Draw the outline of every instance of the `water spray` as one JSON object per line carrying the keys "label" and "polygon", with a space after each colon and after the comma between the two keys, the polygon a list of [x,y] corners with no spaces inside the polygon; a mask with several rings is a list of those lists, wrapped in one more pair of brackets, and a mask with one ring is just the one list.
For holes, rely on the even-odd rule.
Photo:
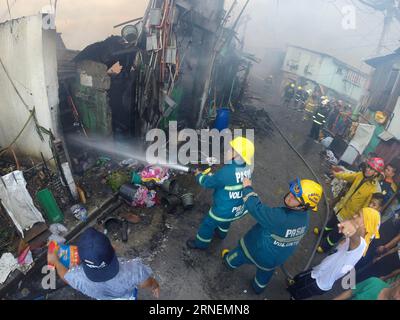
{"label": "water spray", "polygon": [[82,148],[84,147],[96,150],[96,151],[114,155],[114,156],[127,159],[133,159],[146,164],[153,165],[157,165],[179,171],[187,173],[193,173],[197,170],[195,168],[178,164],[169,163],[166,161],[161,161],[158,159],[150,159],[144,155],[144,152],[140,150],[141,148],[133,145],[129,145],[125,143],[122,143],[110,141],[104,141],[104,138],[100,139],[82,139],[78,136],[69,136],[68,139],[71,143]]}

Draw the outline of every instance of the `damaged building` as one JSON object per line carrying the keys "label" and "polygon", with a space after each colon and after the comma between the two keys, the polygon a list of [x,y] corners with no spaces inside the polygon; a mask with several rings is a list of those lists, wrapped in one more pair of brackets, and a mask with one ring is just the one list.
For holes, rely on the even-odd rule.
{"label": "damaged building", "polygon": [[[61,213],[72,210],[70,205],[85,204],[89,216],[95,216],[114,201],[120,186],[130,180],[133,163],[113,162],[104,154],[91,154],[70,142],[71,135],[81,141],[93,137],[121,142],[143,141],[147,132],[154,128],[167,129],[170,121],[178,121],[178,129],[187,128],[213,127],[218,108],[234,108],[243,96],[252,62],[258,62],[254,56],[244,53],[234,30],[226,26],[231,13],[224,11],[224,1],[155,0],[150,2],[143,18],[120,24],[121,34],[90,45],[81,51],[68,50],[56,29],[48,26],[49,13],[15,19],[0,25],[0,89],[2,97],[0,104],[0,151],[2,186],[1,219],[5,218],[0,234],[7,238],[1,252],[10,252],[19,256],[31,248],[34,260],[43,259],[42,243],[50,236],[49,223],[64,221],[70,233],[65,237],[68,241],[78,234],[86,220],[76,220]],[[5,197],[11,197],[12,186],[21,188],[23,208],[20,216],[13,214],[18,203],[6,201]],[[8,292],[7,285],[15,286],[21,279],[21,274],[12,277],[0,287],[0,296]],[[97,175],[84,175],[94,167],[98,169]],[[44,207],[43,198],[53,205],[52,209]],[[4,235],[2,231],[16,227],[15,232]],[[23,211],[32,217],[31,221],[24,220]],[[48,213],[59,215],[49,219]],[[154,196],[149,187],[147,195]]]}

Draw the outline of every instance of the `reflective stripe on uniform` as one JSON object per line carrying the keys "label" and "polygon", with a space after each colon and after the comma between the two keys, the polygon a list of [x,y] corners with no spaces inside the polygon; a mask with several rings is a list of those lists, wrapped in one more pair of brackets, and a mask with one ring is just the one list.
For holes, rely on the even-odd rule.
{"label": "reflective stripe on uniform", "polygon": [[228,186],[227,185],[224,189],[227,191],[238,191],[243,189],[243,185],[241,183],[240,185]]}
{"label": "reflective stripe on uniform", "polygon": [[211,209],[210,209],[209,213],[210,217],[217,221],[222,222],[230,222],[234,220],[232,219],[227,219],[221,218],[217,216],[213,213]]}
{"label": "reflective stripe on uniform", "polygon": [[199,182],[201,185],[205,177],[205,175],[203,175],[199,178]]}
{"label": "reflective stripe on uniform", "polygon": [[320,125],[322,125],[322,123],[317,121],[318,120],[314,120],[314,122]]}
{"label": "reflective stripe on uniform", "polygon": [[278,236],[274,234],[271,234],[271,237],[275,240],[279,242],[288,243],[295,242],[299,242],[304,236],[304,234],[293,238],[285,238]]}
{"label": "reflective stripe on uniform", "polygon": [[228,229],[224,229],[219,226],[218,225],[218,229],[223,232],[226,233],[230,230]]}
{"label": "reflective stripe on uniform", "polygon": [[243,201],[245,202],[247,201],[249,197],[253,196],[258,197],[258,194],[254,192],[252,192],[243,197]]}
{"label": "reflective stripe on uniform", "polygon": [[268,268],[262,267],[258,265],[250,254],[244,242],[244,241],[243,237],[240,241],[240,244],[247,258],[256,266],[260,269],[266,271],[272,271],[276,268]]}
{"label": "reflective stripe on uniform", "polygon": [[317,114],[323,118],[325,118],[325,116],[319,113]]}
{"label": "reflective stripe on uniform", "polygon": [[197,236],[196,236],[199,241],[206,243],[209,243],[213,240],[211,239],[208,240],[201,237],[197,234]]}
{"label": "reflective stripe on uniform", "polygon": [[231,262],[232,260],[236,258],[238,254],[237,253],[236,251],[235,253],[230,256],[228,255],[226,259],[226,261],[231,268],[236,269],[237,267],[232,265]]}
{"label": "reflective stripe on uniform", "polygon": [[257,277],[254,278],[256,285],[257,283],[257,286],[261,288],[265,288],[267,285],[268,284],[264,285],[261,285],[257,279]]}
{"label": "reflective stripe on uniform", "polygon": [[330,240],[329,235],[326,239],[329,245],[333,247],[334,245],[335,247],[335,243],[334,243]]}
{"label": "reflective stripe on uniform", "polygon": [[237,217],[230,219],[221,218],[217,216],[213,213],[211,209],[210,208],[209,214],[211,218],[217,221],[222,222],[232,222],[241,218],[248,213],[248,210],[244,211],[245,212],[241,215],[240,215]]}

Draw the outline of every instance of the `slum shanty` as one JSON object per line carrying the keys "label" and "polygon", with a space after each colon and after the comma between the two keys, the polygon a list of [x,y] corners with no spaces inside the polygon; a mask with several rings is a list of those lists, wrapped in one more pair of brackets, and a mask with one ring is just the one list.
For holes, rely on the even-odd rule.
{"label": "slum shanty", "polygon": [[[219,0],[121,0],[113,6],[110,1],[30,1],[8,1],[0,6],[0,240],[0,299],[10,300],[400,300],[400,96],[400,52],[399,43],[400,1],[338,1],[316,0],[304,6],[303,1]],[[156,306],[153,313],[182,315],[181,308]],[[371,24],[382,26],[371,31]]]}

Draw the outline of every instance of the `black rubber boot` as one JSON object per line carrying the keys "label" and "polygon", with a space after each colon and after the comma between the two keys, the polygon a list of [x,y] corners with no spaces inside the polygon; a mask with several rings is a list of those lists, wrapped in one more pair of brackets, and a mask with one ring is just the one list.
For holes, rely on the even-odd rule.
{"label": "black rubber boot", "polygon": [[195,250],[204,250],[207,248],[200,248],[196,246],[196,240],[194,239],[190,239],[188,240],[187,240],[186,244],[188,248]]}

